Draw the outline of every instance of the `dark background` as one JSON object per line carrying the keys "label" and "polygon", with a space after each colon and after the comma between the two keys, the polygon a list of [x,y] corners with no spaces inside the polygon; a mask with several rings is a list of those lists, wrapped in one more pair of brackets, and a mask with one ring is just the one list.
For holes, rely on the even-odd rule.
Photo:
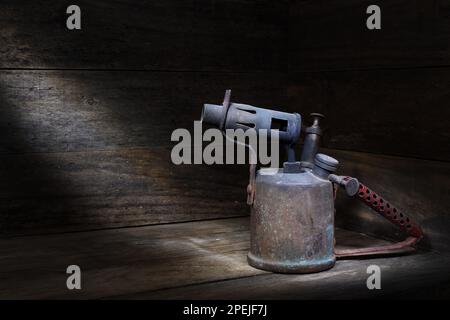
{"label": "dark background", "polygon": [[[243,166],[172,165],[170,161],[171,133],[176,128],[192,128],[193,121],[199,119],[202,103],[220,103],[225,89],[231,88],[233,101],[303,114],[304,118],[312,111],[326,114],[325,151],[342,162],[340,172],[357,177],[410,215],[422,225],[426,234],[421,248],[446,256],[450,251],[449,181],[450,167],[449,129],[450,71],[450,2],[441,0],[340,1],[190,0],[151,1],[99,0],[95,1],[1,0],[0,9],[0,233],[4,240],[21,239],[16,251],[37,240],[33,236],[130,227],[247,216],[246,195],[247,168]],[[337,225],[388,239],[396,239],[400,236],[395,229],[363,207],[341,196],[338,202]],[[82,30],[69,31],[66,27],[66,9],[71,3],[81,6]],[[366,29],[366,7],[374,3],[381,7],[382,30]],[[0,293],[9,298],[14,283]],[[39,268],[42,258],[36,257],[33,271]],[[10,271],[23,267],[13,261]],[[3,266],[12,262],[3,254]],[[11,277],[8,270],[4,269],[5,278]],[[16,252],[12,246],[3,252]]]}

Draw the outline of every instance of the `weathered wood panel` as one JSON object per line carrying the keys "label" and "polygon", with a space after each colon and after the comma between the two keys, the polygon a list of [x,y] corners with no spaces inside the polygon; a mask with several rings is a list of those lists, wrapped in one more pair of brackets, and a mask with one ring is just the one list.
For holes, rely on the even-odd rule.
{"label": "weathered wood panel", "polygon": [[66,8],[74,2],[68,1],[3,0],[0,5],[0,18],[2,29],[0,37],[0,68],[72,68],[160,70],[209,70],[232,71],[257,70],[279,70],[285,67],[286,63],[285,55],[287,43],[287,1],[212,0],[131,1],[127,0],[90,1],[80,0],[75,3],[81,8],[81,30],[69,31],[66,27]]}
{"label": "weathered wood panel", "polygon": [[[170,158],[170,148],[136,148],[105,151],[15,154],[1,156],[0,183],[0,229],[2,234],[30,234],[128,226],[245,215],[249,212],[245,202],[245,189],[248,171],[246,166],[172,165]],[[447,205],[450,198],[449,187],[450,165],[444,162],[419,160],[362,153],[333,150],[324,150],[342,161],[339,173],[355,176],[417,220],[424,228],[426,235],[422,245],[441,251],[448,251],[448,228],[450,224]],[[382,237],[399,237],[397,230],[357,201],[348,199],[343,194],[339,196],[337,220],[340,226],[355,229]]]}
{"label": "weathered wood panel", "polygon": [[387,70],[305,73],[292,74],[288,88],[289,108],[305,115],[311,112],[320,112],[328,116],[324,123],[327,130],[324,138],[326,147],[333,148],[438,160],[450,161],[450,109],[447,104],[450,99],[450,68],[424,68],[422,69]]}
{"label": "weathered wood panel", "polygon": [[[171,132],[178,128],[186,128],[192,131],[194,120],[199,120],[203,102],[221,103],[225,88],[234,88],[233,93],[236,100],[261,105],[273,106],[285,99],[284,76],[275,74],[261,78],[259,74],[178,72],[34,71],[0,71],[0,132],[1,192],[0,229],[3,234],[20,234],[56,232],[214,218],[246,214],[245,187],[248,176],[246,167],[237,168],[197,166],[175,167],[170,160]],[[129,147],[144,147],[149,149],[129,152]],[[111,150],[111,152],[92,152],[98,150]],[[161,150],[154,147],[166,146]]]}
{"label": "weathered wood panel", "polygon": [[0,235],[56,233],[70,231],[120,227],[247,215],[249,210],[245,203],[248,168],[241,166],[173,165],[170,158],[170,148],[139,148],[107,151],[48,153],[39,153],[4,155],[0,157]]}
{"label": "weathered wood panel", "polygon": [[[422,247],[441,252],[450,252],[450,237],[448,231],[450,227],[450,213],[448,205],[450,200],[450,164],[445,162],[430,161],[344,151],[332,150],[323,151],[337,158],[341,163],[339,174],[354,176],[373,190],[418,222],[424,229],[425,237],[421,243]],[[338,225],[380,237],[396,239],[404,238],[393,225],[356,199],[349,198],[341,191],[337,200],[337,219]]]}
{"label": "weathered wood panel", "polygon": [[[215,288],[207,291],[210,295],[221,291],[225,280],[267,274],[268,278],[250,278],[253,285],[258,286],[265,281],[277,278],[281,281],[279,286],[270,285],[277,291],[282,290],[287,279],[295,279],[297,283],[327,283],[331,277],[334,283],[347,279],[351,273],[364,274],[369,261],[357,261],[339,262],[336,268],[316,275],[296,276],[272,275],[249,266],[246,261],[246,256],[249,246],[249,218],[243,218],[221,220],[109,230],[41,236],[2,239],[0,246],[0,298],[98,298],[152,291],[217,281]],[[73,264],[80,266],[82,273],[82,290],[66,290],[66,267]],[[354,246],[385,243],[356,233],[338,230],[338,244],[343,239]],[[404,265],[412,258],[403,258],[407,260],[374,260],[391,269],[392,274],[404,271]],[[410,256],[422,266],[428,267],[420,256]],[[239,292],[235,291],[236,296],[248,294],[247,289]],[[409,277],[404,277],[404,284],[410,287]],[[431,271],[436,272],[436,267],[444,267],[444,263],[435,265]],[[155,293],[153,297],[165,297],[164,293]],[[324,292],[337,289],[331,285]],[[414,278],[416,283],[428,280]],[[430,271],[426,268],[421,273],[426,274]],[[359,284],[365,287],[365,279]],[[266,292],[260,288],[259,294]],[[405,261],[398,267],[399,261]],[[196,294],[208,294],[200,291]],[[192,291],[186,287],[186,292]]]}
{"label": "weathered wood panel", "polygon": [[[301,71],[336,70],[378,68],[418,67],[429,66],[450,66],[450,3],[445,0],[419,0],[415,1],[401,0],[380,0],[376,2],[365,0],[349,0],[345,1],[333,0],[326,1],[308,0],[296,0],[291,2],[290,10],[289,37],[289,64],[291,70]],[[366,26],[366,21],[369,16],[366,12],[367,6],[377,4],[381,9],[381,30],[369,30]]]}
{"label": "weathered wood panel", "polygon": [[65,71],[0,71],[0,153],[23,152],[49,152],[74,151],[135,146],[151,146],[172,145],[170,140],[172,131],[178,128],[193,129],[193,121],[200,119],[203,103],[221,103],[225,89],[232,88],[234,100],[259,105],[272,107],[286,104],[285,77],[280,74],[270,74],[263,77],[259,74],[183,72],[139,72]]}

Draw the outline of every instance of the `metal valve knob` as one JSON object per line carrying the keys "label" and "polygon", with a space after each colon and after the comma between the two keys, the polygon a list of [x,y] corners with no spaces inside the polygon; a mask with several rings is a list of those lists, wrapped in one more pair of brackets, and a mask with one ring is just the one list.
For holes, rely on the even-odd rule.
{"label": "metal valve knob", "polygon": [[345,188],[347,195],[352,197],[353,196],[357,194],[359,189],[359,181],[355,178],[343,176],[340,176],[332,174],[328,177],[331,182],[332,182],[337,184]]}

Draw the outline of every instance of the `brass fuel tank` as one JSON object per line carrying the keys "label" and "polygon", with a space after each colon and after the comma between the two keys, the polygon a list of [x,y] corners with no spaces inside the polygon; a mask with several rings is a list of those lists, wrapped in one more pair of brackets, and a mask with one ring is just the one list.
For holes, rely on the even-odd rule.
{"label": "brass fuel tank", "polygon": [[265,168],[258,171],[255,182],[255,198],[251,213],[251,244],[248,259],[249,264],[257,268],[282,273],[307,273],[321,271],[332,267],[336,259],[334,253],[334,192],[332,183],[328,179],[329,174],[335,171],[338,165],[338,161],[328,156],[321,154],[317,154],[314,161],[314,166],[312,170],[301,166],[300,162],[294,163],[285,163],[284,168],[277,169]]}

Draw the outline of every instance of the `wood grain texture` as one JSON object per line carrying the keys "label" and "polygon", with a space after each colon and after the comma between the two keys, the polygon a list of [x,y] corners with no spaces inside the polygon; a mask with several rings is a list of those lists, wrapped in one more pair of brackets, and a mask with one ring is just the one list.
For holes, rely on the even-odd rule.
{"label": "wood grain texture", "polygon": [[69,31],[66,27],[66,8],[74,2],[45,0],[37,2],[30,0],[7,0],[0,3],[0,21],[2,21],[2,32],[0,36],[0,68],[103,69],[240,71],[256,70],[277,71],[286,67],[285,51],[287,44],[287,1],[208,0],[136,1],[123,0],[93,1],[82,0],[75,2],[81,9],[81,30]]}
{"label": "wood grain texture", "polygon": [[200,120],[201,111],[204,103],[221,103],[225,90],[229,88],[233,89],[233,100],[275,108],[286,103],[285,78],[282,74],[270,74],[263,77],[259,74],[185,72],[65,71],[25,71],[0,71],[0,153],[49,152],[99,150],[135,146],[172,146],[171,135],[176,128],[186,128],[192,130],[194,120]]}
{"label": "wood grain texture", "polygon": [[164,73],[56,71],[4,71],[0,73],[0,95],[1,99],[0,118],[0,152],[25,152],[72,151],[130,146],[169,145],[171,131],[180,127],[192,128],[192,122],[200,117],[201,106],[205,102],[221,102],[224,87],[235,88],[233,95],[236,101],[283,110],[297,111],[305,115],[314,111],[323,112],[328,118],[324,124],[329,128],[324,141],[327,147],[441,160],[449,160],[450,156],[447,146],[450,136],[448,129],[450,118],[446,106],[450,81],[447,70],[421,69],[417,70],[357,72],[314,74],[304,74],[289,84],[287,101],[285,90],[286,78],[282,75],[270,75],[262,78],[256,74]]}
{"label": "wood grain texture", "polygon": [[[36,234],[115,227],[132,226],[170,222],[247,215],[249,210],[245,203],[245,190],[248,179],[247,166],[172,165],[170,158],[170,148],[156,148],[123,148],[115,150],[79,152],[14,154],[0,156],[2,163],[0,170],[0,230],[3,235],[26,234]],[[440,251],[448,251],[448,229],[450,225],[447,204],[450,198],[447,178],[450,174],[449,163],[386,156],[354,152],[324,149],[328,153],[340,160],[341,166],[338,173],[355,176],[420,223],[425,228],[426,238],[422,243],[425,247]],[[387,222],[370,212],[369,208],[341,194],[338,199],[338,225],[383,237],[396,239],[402,236]]]}
{"label": "wood grain texture", "polygon": [[[284,298],[283,290],[291,290],[294,298],[301,287],[317,296],[321,290],[325,297],[340,284],[344,285],[347,280],[365,291],[366,268],[370,263],[381,264],[386,280],[397,274],[396,282],[411,288],[410,280],[414,280],[413,285],[422,284],[437,279],[439,270],[445,267],[446,260],[441,257],[439,265],[433,255],[414,255],[406,257],[388,259],[340,261],[334,269],[323,273],[299,276],[276,275],[252,268],[246,263],[246,256],[249,246],[249,218],[235,218],[229,219],[99,231],[2,239],[0,246],[0,298],[99,298],[118,297],[159,298],[176,297],[184,292],[191,298],[198,296],[230,297],[232,293],[236,299],[250,294],[273,298],[278,293]],[[337,242],[353,246],[386,243],[360,234],[338,229]],[[82,291],[66,290],[66,267],[73,264],[80,266],[82,273]],[[242,278],[249,288],[243,290],[238,281],[231,293],[227,280]],[[214,282],[207,290],[193,290],[191,285]],[[172,295],[158,290],[182,287]],[[405,266],[415,260],[417,268],[407,271]],[[388,288],[388,282],[384,280],[383,284]],[[307,291],[303,291],[303,296],[307,296]],[[263,284],[271,284],[264,288]],[[360,292],[354,292],[355,297]]]}
{"label": "wood grain texture", "polygon": [[[448,254],[450,251],[450,239],[448,231],[450,227],[450,212],[448,206],[450,199],[450,163],[413,159],[325,149],[323,151],[340,160],[339,174],[354,176],[373,190],[418,222],[424,230],[425,236],[421,243],[421,247]],[[349,198],[343,192],[339,192],[337,200],[337,221],[338,225],[375,236],[394,239],[399,239],[405,237],[392,224],[355,199]]]}
{"label": "wood grain texture", "polygon": [[422,69],[386,70],[304,73],[291,74],[288,87],[289,109],[298,111],[305,116],[312,112],[322,112],[327,118],[324,122],[325,129],[324,145],[329,148],[341,149],[428,159],[450,161],[450,150],[448,146],[450,139],[450,110],[447,106],[450,96],[450,68],[424,68]]}
{"label": "wood grain texture", "polygon": [[[242,166],[234,168],[198,166],[177,167],[171,164],[170,154],[172,130],[185,127],[192,132],[193,120],[199,120],[203,102],[221,103],[225,88],[237,88],[232,92],[236,98],[262,105],[275,103],[285,99],[282,75],[273,75],[262,78],[258,74],[181,72],[30,71],[0,71],[0,186],[0,209],[1,233],[9,235],[52,232],[58,232],[216,218],[246,214],[245,191],[248,170]],[[136,147],[146,150],[128,150]]]}
{"label": "wood grain texture", "polygon": [[[189,284],[258,274],[263,273],[246,265],[246,252],[248,248],[248,219],[223,220],[133,228],[33,237],[21,237],[1,240],[0,253],[1,268],[0,277],[0,298],[98,298],[113,295],[137,292],[142,290],[172,287]],[[82,273],[82,291],[71,291],[66,288],[66,267],[73,264],[80,266]]]}
{"label": "wood grain texture", "polygon": [[[206,284],[192,285],[187,287],[145,292],[117,297],[123,299],[247,299],[293,300],[300,299],[310,300],[319,299],[341,300],[366,299],[418,299],[447,299],[449,295],[448,286],[450,282],[450,277],[448,273],[449,259],[435,254],[427,253],[408,256],[359,260],[338,261],[333,269],[316,274],[298,275],[266,274]],[[370,265],[378,265],[381,270],[381,290],[368,290],[366,284],[368,276],[367,269]]]}
{"label": "wood grain texture", "polygon": [[[350,0],[345,2],[337,0],[318,1],[308,0],[296,0],[291,2],[290,8],[289,39],[289,69],[295,71],[342,70],[357,69],[437,66],[450,66],[450,6],[447,0],[419,0],[415,1],[401,0],[381,0],[376,2],[363,0]],[[369,16],[366,12],[367,6],[377,4],[381,9],[381,30],[369,30],[366,26],[366,21]]]}
{"label": "wood grain texture", "polygon": [[170,148],[137,148],[108,151],[18,154],[0,156],[0,235],[56,233],[79,230],[87,230],[142,225],[247,215],[249,210],[245,203],[246,198],[247,168],[243,166],[197,165],[173,165],[170,158]]}

